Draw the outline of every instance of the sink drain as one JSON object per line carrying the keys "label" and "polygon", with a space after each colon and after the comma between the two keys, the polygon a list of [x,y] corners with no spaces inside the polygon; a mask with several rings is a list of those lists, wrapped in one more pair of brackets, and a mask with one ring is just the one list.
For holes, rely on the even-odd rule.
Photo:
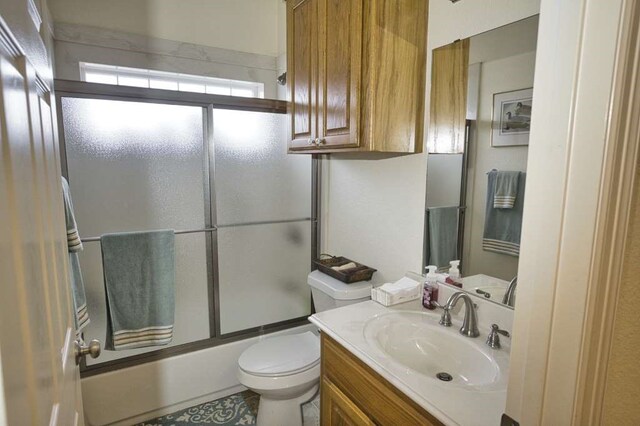
{"label": "sink drain", "polygon": [[447,382],[452,381],[453,377],[448,373],[444,372],[439,372],[441,373],[437,373],[436,376],[439,380]]}

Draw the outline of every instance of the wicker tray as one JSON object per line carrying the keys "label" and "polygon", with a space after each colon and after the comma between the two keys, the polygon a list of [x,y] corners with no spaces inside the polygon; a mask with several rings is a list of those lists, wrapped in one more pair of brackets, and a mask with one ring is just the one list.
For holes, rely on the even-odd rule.
{"label": "wicker tray", "polygon": [[[351,260],[347,258],[339,256],[332,256],[326,259],[319,259],[315,261],[315,263],[320,271],[330,276],[348,284],[361,281],[367,281],[371,279],[376,270],[367,266]],[[351,262],[356,263],[356,267],[340,271],[332,269],[332,267],[344,265]]]}

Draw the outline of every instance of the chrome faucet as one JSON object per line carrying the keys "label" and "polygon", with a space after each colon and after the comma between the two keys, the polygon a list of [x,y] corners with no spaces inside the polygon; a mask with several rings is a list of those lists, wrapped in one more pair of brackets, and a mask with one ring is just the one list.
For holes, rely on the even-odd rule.
{"label": "chrome faucet", "polygon": [[465,304],[465,312],[462,326],[460,329],[460,333],[468,337],[478,337],[480,334],[477,324],[477,314],[475,305],[470,297],[465,292],[456,292],[450,296],[443,308],[444,310],[439,323],[444,326],[451,326],[451,318],[450,311],[457,303],[461,298]]}
{"label": "chrome faucet", "polygon": [[516,275],[510,282],[507,288],[507,290],[504,296],[503,295],[502,303],[508,305],[506,306],[514,307],[515,303],[515,298],[516,294],[515,293],[518,280]]}

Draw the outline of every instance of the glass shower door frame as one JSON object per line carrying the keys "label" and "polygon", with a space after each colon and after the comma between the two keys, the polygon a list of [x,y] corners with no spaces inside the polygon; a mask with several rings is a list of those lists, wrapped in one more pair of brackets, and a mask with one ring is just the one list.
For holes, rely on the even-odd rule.
{"label": "glass shower door frame", "polygon": [[312,160],[311,199],[311,211],[309,217],[280,220],[224,224],[217,224],[216,215],[215,157],[214,152],[213,114],[215,109],[229,109],[270,113],[286,114],[288,103],[278,100],[234,97],[121,86],[61,80],[55,80],[58,133],[61,156],[62,174],[68,177],[61,98],[75,98],[154,103],[200,107],[203,111],[203,148],[204,200],[204,229],[186,230],[190,232],[204,232],[206,236],[206,249],[209,314],[209,338],[157,350],[89,366],[82,362],[81,367],[81,376],[86,377],[220,345],[308,323],[306,316],[229,333],[222,334],[220,323],[220,291],[217,230],[223,228],[297,222],[309,222],[311,229],[311,269],[315,269],[313,261],[319,252],[320,174],[320,157],[315,155]]}

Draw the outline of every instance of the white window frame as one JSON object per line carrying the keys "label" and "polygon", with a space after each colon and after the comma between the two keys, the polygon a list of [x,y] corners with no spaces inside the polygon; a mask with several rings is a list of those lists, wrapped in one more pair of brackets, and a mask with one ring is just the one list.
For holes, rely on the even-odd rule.
{"label": "white window frame", "polygon": [[[153,80],[163,81],[169,85],[175,84],[176,89],[164,89],[178,91],[226,95],[243,97],[264,98],[264,83],[229,79],[153,70],[92,63],[80,62],[79,66],[81,81],[126,86],[153,88],[152,84]],[[126,77],[139,79],[141,84],[128,84],[121,81]],[[101,80],[94,77],[98,74],[107,79],[111,78],[115,82]],[[202,86],[202,90],[189,89],[187,85]]]}

